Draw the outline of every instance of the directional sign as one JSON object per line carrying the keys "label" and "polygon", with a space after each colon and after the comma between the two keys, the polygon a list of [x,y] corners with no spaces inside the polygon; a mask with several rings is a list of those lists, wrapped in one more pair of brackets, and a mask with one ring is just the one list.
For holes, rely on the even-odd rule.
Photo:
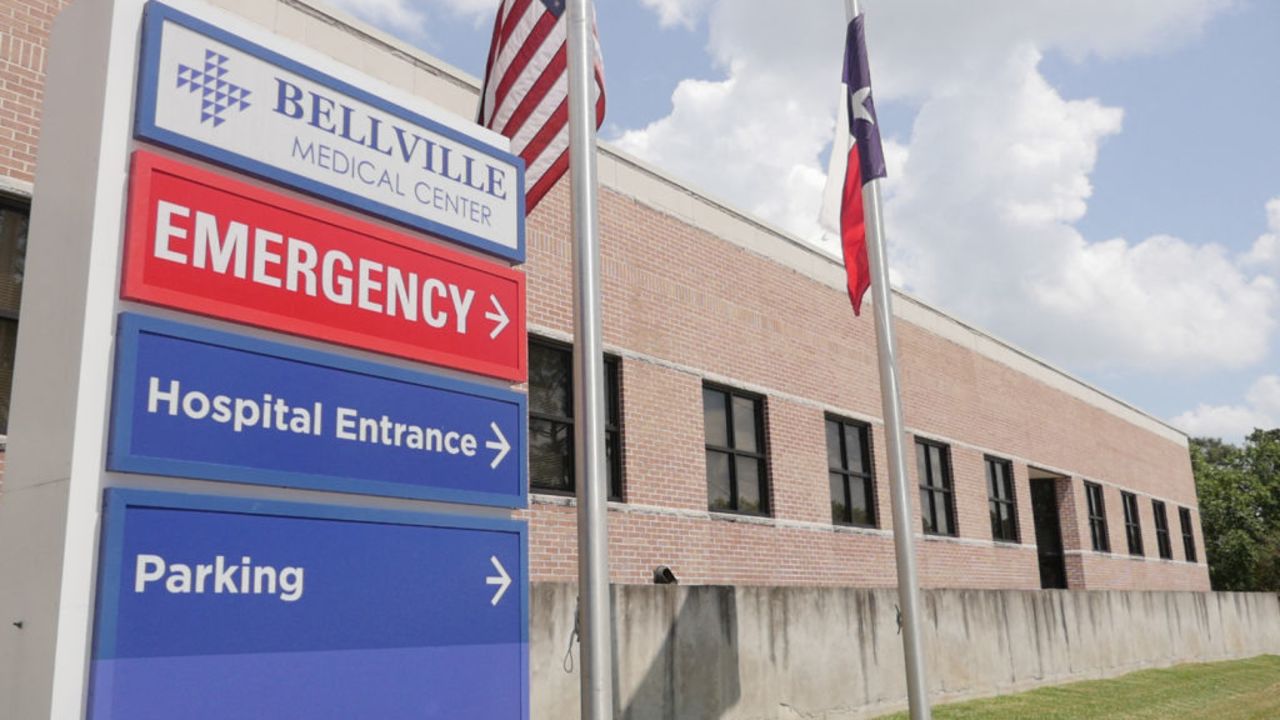
{"label": "directional sign", "polygon": [[270,718],[345,719],[470,718],[528,720],[528,642],[527,539],[524,521],[469,518],[110,489],[106,501],[91,671],[90,720]]}
{"label": "directional sign", "polygon": [[519,272],[150,153],[139,151],[133,157],[123,290],[123,297],[516,381],[525,380],[527,338],[525,332],[524,275]]}
{"label": "directional sign", "polygon": [[521,159],[476,137],[485,133],[445,119],[445,113],[423,102],[415,109],[393,104],[347,82],[285,57],[297,51],[269,49],[154,1],[146,8],[135,133],[140,137],[300,189],[522,263],[524,258],[524,168]]}
{"label": "directional sign", "polygon": [[526,401],[522,394],[138,315],[123,314],[119,323],[108,470],[509,507],[526,506]]}

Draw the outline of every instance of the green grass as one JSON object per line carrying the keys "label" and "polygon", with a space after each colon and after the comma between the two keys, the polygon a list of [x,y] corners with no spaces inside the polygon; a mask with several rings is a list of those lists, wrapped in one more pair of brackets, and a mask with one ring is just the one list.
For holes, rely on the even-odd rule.
{"label": "green grass", "polygon": [[[1082,718],[1169,719],[1254,720],[1280,718],[1280,656],[1263,656],[1246,660],[1182,665],[1165,669],[1142,671],[1107,680],[1078,682],[989,699],[938,706],[933,710],[936,720],[1009,719],[1041,718],[1063,720]],[[907,718],[906,714],[897,714],[891,718]]]}

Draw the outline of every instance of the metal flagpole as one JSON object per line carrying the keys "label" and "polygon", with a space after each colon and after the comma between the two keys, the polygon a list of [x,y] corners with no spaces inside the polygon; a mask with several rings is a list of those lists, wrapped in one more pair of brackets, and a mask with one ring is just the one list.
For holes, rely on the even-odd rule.
{"label": "metal flagpole", "polygon": [[[918,518],[913,519],[911,499],[907,478],[903,442],[905,433],[902,412],[890,289],[885,248],[880,178],[875,178],[863,185],[863,193],[867,248],[871,279],[872,306],[876,330],[880,380],[891,491],[893,523],[904,653],[911,720],[929,720],[931,716],[921,635],[920,602],[914,547],[914,528]],[[845,0],[847,22],[859,15],[859,0]]]}
{"label": "metal flagpole", "polygon": [[608,553],[606,452],[604,438],[605,406],[600,302],[595,105],[593,101],[592,22],[587,0],[568,0],[566,10],[568,100],[572,227],[574,242],[574,293],[575,327],[573,388],[574,398],[575,465],[577,478],[581,677],[581,720],[606,720],[612,717],[612,673]]}

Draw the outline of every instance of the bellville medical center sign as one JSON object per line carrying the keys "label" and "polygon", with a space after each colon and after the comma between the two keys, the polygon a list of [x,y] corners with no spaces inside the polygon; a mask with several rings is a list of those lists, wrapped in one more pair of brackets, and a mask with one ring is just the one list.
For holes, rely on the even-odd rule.
{"label": "bellville medical center sign", "polygon": [[153,3],[147,7],[143,38],[136,134],[140,137],[447,238],[479,250],[517,262],[524,262],[524,181],[520,158],[486,145],[454,129],[171,8]]}

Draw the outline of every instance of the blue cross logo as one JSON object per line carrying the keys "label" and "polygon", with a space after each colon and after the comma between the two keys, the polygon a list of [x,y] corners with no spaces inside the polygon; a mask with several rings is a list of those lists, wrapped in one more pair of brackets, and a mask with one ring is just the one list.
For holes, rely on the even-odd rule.
{"label": "blue cross logo", "polygon": [[224,80],[228,71],[226,65],[229,58],[211,50],[206,50],[203,69],[179,64],[177,76],[177,88],[187,88],[190,93],[200,93],[202,101],[201,110],[201,123],[210,122],[215,128],[227,120],[223,115],[227,110],[234,109],[242,111],[251,106],[247,100],[250,90]]}

